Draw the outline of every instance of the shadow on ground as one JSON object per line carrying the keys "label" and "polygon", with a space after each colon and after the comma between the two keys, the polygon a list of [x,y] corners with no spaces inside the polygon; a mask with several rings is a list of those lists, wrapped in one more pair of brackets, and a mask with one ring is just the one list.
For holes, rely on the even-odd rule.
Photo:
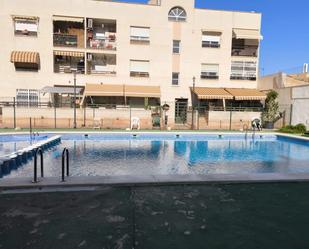
{"label": "shadow on ground", "polygon": [[0,248],[11,249],[43,249],[47,248],[68,249],[75,248],[122,249],[183,249],[203,249],[207,248],[216,249],[252,248],[275,249],[294,249],[309,248],[308,226],[309,222],[309,183],[281,183],[279,184],[256,184],[169,186],[135,187],[106,187],[91,191],[40,193],[6,194],[0,195]]}

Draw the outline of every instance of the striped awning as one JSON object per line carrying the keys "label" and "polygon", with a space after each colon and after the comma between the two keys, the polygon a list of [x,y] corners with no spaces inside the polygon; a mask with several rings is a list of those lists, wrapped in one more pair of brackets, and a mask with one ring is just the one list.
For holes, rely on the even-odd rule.
{"label": "striped awning", "polygon": [[40,60],[39,53],[37,52],[19,51],[13,51],[11,54],[11,59],[10,59],[12,63],[28,63],[39,64]]}
{"label": "striped awning", "polygon": [[73,22],[83,23],[84,22],[84,18],[82,17],[77,17],[61,16],[53,16],[53,21],[58,21]]}
{"label": "striped awning", "polygon": [[[223,88],[215,88],[199,87],[195,87],[194,89],[194,93],[197,95],[198,99],[209,99],[207,100],[216,99],[233,99],[233,96]],[[191,90],[193,93],[193,89],[191,86]]]}
{"label": "striped awning", "polygon": [[262,40],[263,38],[263,36],[261,35],[259,30],[247,29],[233,29],[233,37],[237,39],[251,39]]}
{"label": "striped awning", "polygon": [[125,96],[130,97],[145,97],[160,98],[161,96],[160,86],[143,86],[129,85],[125,85],[125,93],[124,91]]}
{"label": "striped awning", "polygon": [[39,20],[39,17],[35,16],[31,16],[17,15],[12,15],[13,20],[33,20],[31,21]]}
{"label": "striped awning", "polygon": [[61,56],[77,57],[84,57],[84,53],[83,52],[71,51],[54,51],[54,55]]}
{"label": "striped awning", "polygon": [[252,89],[236,88],[226,88],[225,90],[234,96],[235,100],[265,100],[266,98],[266,94],[256,89]]}

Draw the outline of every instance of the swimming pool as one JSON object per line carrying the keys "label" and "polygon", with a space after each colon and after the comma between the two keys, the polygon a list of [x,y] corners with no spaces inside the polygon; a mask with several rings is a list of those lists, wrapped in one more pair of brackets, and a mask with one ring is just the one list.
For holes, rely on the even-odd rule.
{"label": "swimming pool", "polygon": [[[285,174],[294,173],[309,173],[309,141],[268,134],[257,135],[253,138],[250,134],[245,140],[245,134],[225,134],[221,135],[211,134],[190,134],[182,133],[178,135],[170,133],[136,134],[127,133],[121,134],[107,134],[72,134],[62,135],[62,143],[44,153],[44,168],[46,177],[59,177],[61,173],[61,156],[63,148],[67,147],[70,152],[70,176],[132,176],[155,175],[200,175],[223,174],[250,174],[281,173]],[[23,177],[33,177],[33,162],[29,161],[28,163],[11,172],[6,178]]]}

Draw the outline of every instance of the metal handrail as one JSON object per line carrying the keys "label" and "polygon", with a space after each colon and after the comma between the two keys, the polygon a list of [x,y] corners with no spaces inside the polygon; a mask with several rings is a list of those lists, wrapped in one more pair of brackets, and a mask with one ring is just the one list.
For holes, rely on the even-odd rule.
{"label": "metal handrail", "polygon": [[245,132],[245,139],[247,139],[249,127],[247,124],[245,124],[243,125],[243,129]]}
{"label": "metal handrail", "polygon": [[65,147],[62,153],[62,182],[65,182],[65,163],[66,165],[66,175],[68,178],[69,174],[69,150],[66,148]]}
{"label": "metal handrail", "polygon": [[43,155],[43,151],[40,147],[35,150],[34,159],[34,176],[33,183],[37,183],[38,182],[37,171],[37,157],[39,153],[40,155],[41,172],[41,176],[43,179],[44,175],[44,164]]}

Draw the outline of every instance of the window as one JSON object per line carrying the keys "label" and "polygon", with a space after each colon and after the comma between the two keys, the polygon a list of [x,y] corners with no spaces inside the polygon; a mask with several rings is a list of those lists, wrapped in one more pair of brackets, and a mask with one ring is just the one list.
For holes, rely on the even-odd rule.
{"label": "window", "polygon": [[256,80],[257,76],[257,64],[256,62],[244,61],[232,61],[231,72],[231,80]]}
{"label": "window", "polygon": [[203,32],[202,35],[202,47],[215,48],[220,48],[221,34],[222,33],[216,32]]}
{"label": "window", "polygon": [[15,68],[15,70],[18,71],[29,71],[38,72],[39,68],[39,65],[34,63],[28,63],[16,62],[15,64],[14,62]]}
{"label": "window", "polygon": [[173,40],[173,53],[179,54],[180,52],[180,41],[178,40]]}
{"label": "window", "polygon": [[139,60],[131,60],[130,63],[130,76],[133,77],[149,77],[149,66],[150,62],[149,61]]}
{"label": "window", "polygon": [[150,28],[144,27],[131,27],[130,29],[131,35],[130,33],[130,38],[131,42],[142,42],[149,43],[150,39]]}
{"label": "window", "polygon": [[201,79],[218,79],[219,77],[219,65],[217,64],[202,64],[201,77]]}
{"label": "window", "polygon": [[18,106],[38,106],[39,98],[39,91],[34,89],[16,89],[16,101]]}
{"label": "window", "polygon": [[13,17],[15,33],[15,35],[33,36],[37,36],[38,30],[38,18],[36,17],[26,17],[17,16]]}
{"label": "window", "polygon": [[179,83],[179,73],[172,73],[172,85],[178,85]]}
{"label": "window", "polygon": [[175,21],[177,22],[182,21],[186,21],[186,19],[187,15],[185,10],[183,8],[179,7],[175,7],[173,8],[169,11],[168,18],[171,21]]}

